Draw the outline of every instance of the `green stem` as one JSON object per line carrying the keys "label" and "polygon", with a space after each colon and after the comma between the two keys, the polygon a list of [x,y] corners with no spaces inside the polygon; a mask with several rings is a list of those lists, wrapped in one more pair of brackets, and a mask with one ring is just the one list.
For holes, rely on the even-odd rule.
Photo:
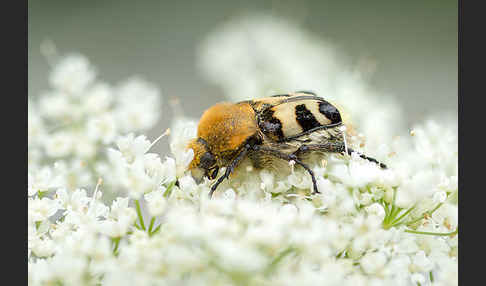
{"label": "green stem", "polygon": [[395,187],[394,189],[393,187],[393,194],[392,203],[392,207],[390,213],[390,218],[393,218],[395,209],[396,192],[396,191]]}
{"label": "green stem", "polygon": [[389,216],[390,210],[389,212],[388,206],[384,201],[382,198],[381,202],[383,207],[385,211],[385,219]]}
{"label": "green stem", "polygon": [[427,213],[430,216],[439,208],[441,207],[443,203],[440,203],[430,211],[424,212],[421,216],[416,219],[411,221],[412,222],[407,223],[408,226],[412,225],[417,222],[422,220]]}
{"label": "green stem", "polygon": [[413,225],[415,223],[423,219],[424,219],[424,217],[425,213],[423,213],[420,217],[414,220],[411,220],[413,221],[407,223],[407,226]]}
{"label": "green stem", "polygon": [[439,208],[443,205],[443,203],[439,203],[434,209],[429,212],[429,215],[431,215]]}
{"label": "green stem", "polygon": [[122,237],[117,237],[112,239],[114,243],[114,245],[113,254],[117,255],[117,253],[119,245],[121,238]]}
{"label": "green stem", "polygon": [[448,233],[441,233],[427,232],[417,231],[406,229],[405,232],[417,234],[429,235],[444,236],[450,236],[454,235],[458,233],[458,228],[456,228],[456,230],[452,232]]}
{"label": "green stem", "polygon": [[37,193],[38,198],[41,199],[48,193],[48,190],[38,190]]}
{"label": "green stem", "polygon": [[275,269],[279,262],[284,258],[290,254],[295,252],[296,250],[296,249],[290,246],[284,250],[279,254],[273,260],[268,266],[266,270],[264,271],[265,275],[268,275],[272,273]]}
{"label": "green stem", "polygon": [[161,226],[161,224],[159,224],[155,229],[154,231],[150,233],[150,236],[156,233],[160,230]]}
{"label": "green stem", "polygon": [[139,218],[141,228],[144,230],[146,230],[143,219],[141,211],[140,204],[138,200],[135,200],[136,210],[137,214]]}
{"label": "green stem", "polygon": [[149,228],[148,230],[149,234],[151,234],[153,226],[155,221],[155,217],[152,217],[151,221],[150,222]]}
{"label": "green stem", "polygon": [[175,181],[173,181],[168,185],[166,190],[163,195],[166,199],[167,198],[170,196],[172,189],[175,185],[177,181],[176,179]]}
{"label": "green stem", "polygon": [[398,223],[408,214],[416,207],[414,206],[412,207],[402,214],[402,215],[392,222],[392,225],[396,225]]}

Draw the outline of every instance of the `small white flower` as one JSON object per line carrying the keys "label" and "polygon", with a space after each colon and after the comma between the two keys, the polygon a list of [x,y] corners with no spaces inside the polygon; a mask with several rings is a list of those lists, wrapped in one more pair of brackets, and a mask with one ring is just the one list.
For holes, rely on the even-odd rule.
{"label": "small white flower", "polygon": [[448,231],[454,231],[458,224],[458,209],[457,205],[452,204],[448,203],[445,203],[433,213],[432,217],[434,221],[441,225],[444,225]]}
{"label": "small white flower", "polygon": [[385,211],[382,205],[378,203],[374,203],[365,208],[368,213],[368,214],[376,216],[380,218],[380,219],[384,219],[385,215]]}
{"label": "small white flower", "polygon": [[157,190],[146,194],[145,193],[144,198],[147,203],[148,209],[151,215],[154,216],[158,216],[162,214],[166,210],[167,206],[167,202],[164,196],[165,189],[166,188],[162,187]]}
{"label": "small white flower", "polygon": [[223,192],[223,198],[226,200],[234,200],[236,198],[236,194],[235,191],[231,188]]}
{"label": "small white flower", "polygon": [[417,244],[415,237],[411,236],[410,236],[402,238],[395,246],[394,245],[396,253],[410,254],[415,253],[419,250],[419,246]]}
{"label": "small white flower", "polygon": [[385,265],[387,261],[387,257],[381,252],[379,251],[377,252],[370,252],[366,254],[361,258],[360,263],[361,266],[365,272],[365,273],[369,274],[373,274],[379,272]]}
{"label": "small white flower", "polygon": [[186,176],[184,176],[178,179],[180,188],[183,192],[187,192],[190,193],[196,191],[198,188],[198,186],[192,177],[193,176],[188,175]]}
{"label": "small white flower", "polygon": [[284,204],[279,210],[280,213],[284,220],[291,220],[297,217],[298,213],[298,210],[296,206],[292,204]]}
{"label": "small white flower", "polygon": [[412,262],[413,264],[412,269],[418,272],[428,272],[432,270],[433,268],[433,264],[426,256],[424,251],[418,251],[412,258]]}
{"label": "small white flower", "polygon": [[157,188],[160,182],[155,178],[150,177],[146,172],[143,161],[137,159],[133,164],[129,166],[125,177],[121,178],[120,180],[122,184],[129,192],[130,196],[134,199],[138,199],[145,193],[150,192]]}
{"label": "small white flower", "polygon": [[54,229],[53,227],[50,231],[50,234],[54,242],[55,241],[59,241],[63,240],[67,238],[71,235],[73,230],[72,229],[70,224],[62,222],[58,222],[58,224],[57,222]]}
{"label": "small white flower", "polygon": [[49,77],[49,81],[52,86],[68,93],[71,95],[79,95],[88,85],[92,83],[96,76],[96,72],[90,64],[86,57],[78,54],[72,54],[63,58],[54,68]]}
{"label": "small white flower", "polygon": [[101,221],[98,225],[99,231],[111,237],[121,237],[125,235],[130,229],[135,221],[137,217],[136,211],[132,208],[128,206],[129,198],[118,198],[111,204],[110,212],[106,220]]}
{"label": "small white flower", "polygon": [[176,180],[176,171],[177,167],[176,162],[173,158],[169,157],[166,157],[166,159],[163,164],[162,162],[161,169],[161,177],[162,179],[161,184],[165,184],[170,183]]}
{"label": "small white flower", "polygon": [[86,124],[86,132],[88,137],[93,141],[97,140],[101,140],[105,144],[111,143],[115,138],[117,134],[117,125],[114,116],[110,113],[104,113],[97,116],[93,116],[89,118]]}
{"label": "small white flower", "polygon": [[129,199],[130,198],[122,198],[118,197],[113,201],[111,206],[110,209],[110,213],[109,217],[112,218],[117,219],[122,216],[125,215],[128,210],[132,210],[133,209],[128,207]]}
{"label": "small white flower", "polygon": [[210,241],[210,245],[211,249],[215,252],[218,258],[218,263],[222,267],[235,270],[247,272],[252,272],[262,268],[267,262],[267,258],[265,257],[255,249],[249,248],[247,247],[243,248],[235,241],[228,240],[226,239],[217,241]]}
{"label": "small white flower", "polygon": [[91,115],[94,114],[101,114],[107,111],[110,107],[113,101],[113,92],[111,88],[108,84],[102,83],[98,83],[91,87],[82,101],[84,112]]}
{"label": "small white flower", "polygon": [[118,148],[125,158],[128,163],[132,163],[139,157],[143,156],[149,149],[151,145],[150,141],[146,140],[146,136],[142,135],[135,137],[133,133],[118,138],[116,141]]}
{"label": "small white flower", "polygon": [[72,192],[68,192],[65,188],[61,188],[56,191],[56,200],[59,204],[59,207],[70,210],[80,212],[87,210],[88,205],[91,200],[92,199],[88,197],[85,189],[77,189]]}
{"label": "small white flower", "polygon": [[433,202],[436,203],[441,203],[445,202],[445,201],[447,197],[447,196],[446,192],[442,191],[441,191],[434,193],[433,198]]}
{"label": "small white flower", "polygon": [[139,78],[131,78],[119,86],[116,91],[117,95],[116,97],[117,101],[116,108],[114,112],[121,129],[124,132],[129,132],[135,130],[145,130],[153,126],[156,122],[159,116],[160,108],[160,98],[159,91],[155,86],[148,82]]}
{"label": "small white flower", "polygon": [[39,221],[43,221],[55,214],[59,207],[56,201],[46,198],[39,199],[37,198],[28,198],[28,214],[32,219],[35,222]]}
{"label": "small white flower", "polygon": [[187,168],[191,161],[193,160],[194,156],[194,150],[190,149],[187,150],[187,151],[183,153],[181,162],[181,166],[184,166],[182,167]]}
{"label": "small white flower", "polygon": [[260,171],[260,175],[261,181],[260,188],[264,190],[272,190],[272,189],[274,185],[274,175],[273,173],[269,171],[264,169],[265,170]]}
{"label": "small white flower", "polygon": [[439,187],[447,191],[452,192],[456,191],[458,188],[458,177],[456,176],[452,176],[450,177],[443,177],[442,182],[441,182]]}
{"label": "small white flower", "polygon": [[[78,118],[79,115],[76,110],[76,106],[70,102],[68,95],[62,92],[58,91],[52,91],[48,93],[41,96],[39,100],[39,104],[40,114],[50,119],[73,119]],[[68,122],[65,124],[69,124],[69,120]]]}
{"label": "small white flower", "polygon": [[78,136],[74,136],[77,138],[76,143],[74,146],[74,154],[80,158],[87,158],[87,159],[91,158],[96,155],[97,148],[96,143],[92,141],[89,137],[77,135]]}
{"label": "small white flower", "polygon": [[374,194],[366,192],[364,193],[359,193],[358,195],[359,199],[359,204],[364,205],[368,205],[372,203],[374,196]]}
{"label": "small white flower", "polygon": [[416,285],[421,285],[425,283],[425,277],[421,274],[419,273],[415,273],[411,275],[411,282]]}
{"label": "small white flower", "polygon": [[60,183],[58,178],[53,175],[52,169],[46,166],[41,169],[37,171],[32,172],[28,172],[28,195],[31,196],[35,195],[39,191],[47,191],[52,188],[58,187]]}
{"label": "small white flower", "polygon": [[416,174],[408,180],[404,180],[402,184],[398,187],[397,191],[396,204],[401,207],[406,208],[410,207],[415,203],[421,200],[425,197],[431,195],[436,191],[438,186],[440,182],[440,177],[438,173],[432,170],[428,170]]}
{"label": "small white flower", "polygon": [[31,249],[34,254],[39,257],[47,257],[52,255],[55,251],[55,243],[50,239],[44,238],[46,239],[37,239],[33,241],[31,245]]}
{"label": "small white flower", "polygon": [[187,150],[187,144],[191,139],[196,137],[197,131],[197,121],[193,119],[179,118],[175,118],[171,126],[170,131],[170,136],[169,143],[170,149],[172,153],[175,157],[177,168],[177,175],[181,177],[190,161],[191,162],[194,155],[194,150],[191,149]]}
{"label": "small white flower", "polygon": [[54,157],[63,157],[68,155],[72,152],[74,145],[75,139],[71,134],[64,132],[59,132],[52,135],[47,138],[45,146],[46,152],[49,156]]}

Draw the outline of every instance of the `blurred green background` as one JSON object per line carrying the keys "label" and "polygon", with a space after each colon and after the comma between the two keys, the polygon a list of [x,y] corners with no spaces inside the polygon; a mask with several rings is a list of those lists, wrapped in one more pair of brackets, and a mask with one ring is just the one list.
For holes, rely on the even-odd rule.
{"label": "blurred green background", "polygon": [[307,30],[337,46],[340,52],[346,56],[352,65],[366,58],[377,62],[376,69],[369,81],[373,88],[390,96],[395,96],[406,112],[408,123],[412,124],[434,113],[446,111],[452,114],[457,114],[458,42],[458,10],[457,1],[446,0],[440,1],[265,1],[258,0],[236,1],[104,1],[28,0],[28,85],[29,95],[34,96],[47,88],[48,64],[40,52],[41,41],[48,39],[54,42],[59,52],[79,52],[87,56],[97,69],[100,78],[114,84],[134,75],[140,75],[159,86],[164,97],[162,120],[150,137],[160,133],[168,127],[168,118],[173,115],[168,103],[168,97],[179,97],[185,113],[198,118],[204,109],[225,98],[220,89],[205,81],[196,67],[196,49],[198,44],[207,34],[227,20],[245,13],[260,12],[291,19],[299,23]]}

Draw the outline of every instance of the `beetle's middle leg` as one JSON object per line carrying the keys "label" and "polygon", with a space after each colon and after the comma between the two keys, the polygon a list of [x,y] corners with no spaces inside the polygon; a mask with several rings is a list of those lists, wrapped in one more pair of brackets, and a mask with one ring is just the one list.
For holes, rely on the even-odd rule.
{"label": "beetle's middle leg", "polygon": [[276,149],[271,148],[259,145],[255,145],[252,150],[260,152],[288,161],[293,161],[301,166],[310,174],[313,184],[313,190],[312,194],[319,193],[320,193],[317,188],[317,185],[314,173],[313,172],[308,166],[299,159],[297,155],[293,154],[287,154]]}

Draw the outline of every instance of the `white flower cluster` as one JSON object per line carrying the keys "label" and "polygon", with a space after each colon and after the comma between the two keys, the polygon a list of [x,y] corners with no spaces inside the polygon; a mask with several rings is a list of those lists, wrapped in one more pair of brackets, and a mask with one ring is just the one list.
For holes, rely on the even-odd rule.
{"label": "white flower cluster", "polygon": [[[28,152],[29,174],[29,182],[43,191],[56,187],[64,186],[70,189],[92,186],[98,176],[103,176],[107,173],[111,173],[105,153],[106,147],[122,134],[146,131],[153,127],[159,118],[161,99],[158,88],[151,84],[135,76],[115,86],[97,80],[95,69],[83,55],[72,54],[58,59],[49,76],[50,89],[38,96],[29,97],[28,108]],[[44,172],[36,172],[41,168],[45,168]]]}
{"label": "white flower cluster", "polygon": [[[385,162],[389,168],[384,170],[354,154],[350,156],[334,155],[309,158],[321,194],[311,195],[312,183],[309,175],[301,167],[284,165],[258,171],[245,161],[230,178],[223,182],[210,201],[208,194],[212,181],[205,179],[199,186],[185,170],[194,153],[185,149],[188,140],[196,136],[197,121],[177,117],[172,123],[169,141],[172,154],[163,160],[156,153],[149,153],[151,147],[159,138],[151,142],[143,135],[135,136],[132,132],[148,128],[150,124],[141,118],[130,129],[116,128],[116,136],[102,144],[103,133],[93,141],[99,154],[88,159],[73,151],[60,157],[47,153],[46,143],[58,131],[46,132],[45,126],[51,121],[41,104],[29,108],[28,268],[30,285],[390,285],[458,285],[457,122],[432,119],[416,125],[410,132],[400,126],[400,109],[391,102],[383,103],[366,90],[364,81],[351,73],[343,72],[332,49],[286,22],[270,18],[248,18],[228,25],[210,36],[203,51],[203,66],[228,93],[239,97],[245,94],[263,94],[267,88],[312,89],[325,94],[331,94],[359,120],[354,148]],[[86,101],[77,94],[93,81],[82,61],[76,60],[63,67],[63,72],[54,72],[51,81],[61,91],[68,93],[72,108],[81,110]],[[93,174],[86,176],[82,168],[71,168],[69,177],[52,166],[57,160],[83,161],[103,179],[93,183]],[[95,115],[85,114],[76,120],[76,126],[61,128],[73,136],[87,136],[86,122]],[[69,181],[70,177],[86,177],[92,187],[83,189],[79,180]],[[106,201],[105,194],[120,194],[120,189],[127,190],[126,194]],[[118,108],[114,106],[101,113],[116,116]],[[363,110],[372,107],[375,115],[366,116]],[[116,126],[128,123],[123,118],[114,120]],[[71,82],[70,86],[61,88],[61,82]],[[343,101],[349,95],[354,102]],[[122,102],[112,95],[112,102]],[[113,145],[101,150],[104,143]],[[231,73],[237,65],[239,72]],[[156,95],[157,90],[145,93]],[[238,95],[238,88],[245,91]]]}

